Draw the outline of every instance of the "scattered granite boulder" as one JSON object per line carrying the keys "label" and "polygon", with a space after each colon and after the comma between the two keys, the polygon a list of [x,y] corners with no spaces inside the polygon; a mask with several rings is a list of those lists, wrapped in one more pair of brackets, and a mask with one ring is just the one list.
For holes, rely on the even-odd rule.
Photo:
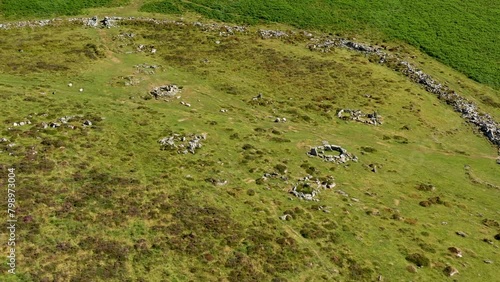
{"label": "scattered granite boulder", "polygon": [[496,163],[500,165],[500,158],[499,156],[496,160]]}
{"label": "scattered granite boulder", "polygon": [[157,99],[165,97],[168,98],[172,98],[176,96],[180,91],[180,89],[177,85],[173,84],[169,84],[171,85],[166,85],[153,88],[150,92],[151,95]]}
{"label": "scattered granite boulder", "polygon": [[456,235],[463,237],[467,237],[468,236],[465,232],[461,231],[457,231],[456,233],[455,231]]}
{"label": "scattered granite boulder", "polygon": [[261,93],[259,93],[259,94],[251,99],[254,101],[255,101],[263,98],[263,94]]}
{"label": "scattered granite boulder", "polygon": [[285,214],[279,217],[281,220],[288,221],[292,219],[292,216],[289,214]]}
{"label": "scattered granite boulder", "polygon": [[463,255],[462,256],[462,252],[459,248],[455,247],[449,247],[448,250],[457,257],[462,257]]}
{"label": "scattered granite boulder", "polygon": [[228,182],[227,180],[217,179],[211,177],[206,179],[205,180],[205,181],[210,183],[214,185],[215,186],[223,186],[227,184]]}

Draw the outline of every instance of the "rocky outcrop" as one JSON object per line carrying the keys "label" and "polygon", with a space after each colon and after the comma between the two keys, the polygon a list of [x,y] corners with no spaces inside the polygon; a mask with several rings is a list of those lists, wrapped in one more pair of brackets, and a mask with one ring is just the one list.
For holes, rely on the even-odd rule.
{"label": "rocky outcrop", "polygon": [[[321,158],[325,161],[329,162],[333,162],[339,164],[347,163],[348,161],[352,161],[357,162],[358,160],[356,156],[351,154],[345,149],[340,146],[328,144],[328,141],[323,141],[323,145],[321,146],[312,147],[307,154],[312,157],[317,157]],[[331,155],[330,152],[335,153],[339,153],[336,155]]]}
{"label": "rocky outcrop", "polygon": [[176,85],[174,84],[170,84],[172,85],[166,85],[153,88],[150,92],[151,95],[157,99],[162,98],[170,98],[174,97],[180,92],[180,88]]}

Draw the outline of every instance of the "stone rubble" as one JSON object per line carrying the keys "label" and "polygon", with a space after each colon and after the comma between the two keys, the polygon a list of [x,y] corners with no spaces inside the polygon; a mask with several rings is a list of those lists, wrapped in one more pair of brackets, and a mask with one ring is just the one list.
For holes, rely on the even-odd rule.
{"label": "stone rubble", "polygon": [[[357,162],[358,158],[354,155],[350,154],[347,150],[337,145],[330,145],[327,141],[323,141],[323,145],[314,147],[311,148],[307,155],[311,157],[317,157],[321,158],[325,161],[329,162],[333,162],[337,164],[342,164],[351,161]],[[331,155],[326,153],[329,152],[338,152],[338,155]]]}
{"label": "stone rubble", "polygon": [[173,134],[170,136],[159,139],[158,142],[161,146],[161,150],[177,150],[177,153],[182,154],[186,154],[188,153],[195,154],[197,150],[202,147],[201,140],[206,140],[207,136],[205,133],[199,135],[195,134],[192,134],[188,136],[183,135],[179,134]]}
{"label": "stone rubble", "polygon": [[176,85],[174,84],[170,84],[172,85],[166,85],[153,88],[150,92],[151,95],[155,97],[155,99],[166,97],[167,98],[172,98],[174,97],[180,92],[180,88]]}
{"label": "stone rubble", "polygon": [[365,114],[358,110],[345,109],[341,109],[337,112],[337,116],[339,119],[348,120],[352,120],[358,122],[374,125],[381,125],[382,123],[380,116],[375,112],[369,114]]}
{"label": "stone rubble", "polygon": [[258,32],[261,38],[265,39],[274,38],[278,38],[287,37],[289,36],[287,32],[276,30],[264,30],[260,29]]}

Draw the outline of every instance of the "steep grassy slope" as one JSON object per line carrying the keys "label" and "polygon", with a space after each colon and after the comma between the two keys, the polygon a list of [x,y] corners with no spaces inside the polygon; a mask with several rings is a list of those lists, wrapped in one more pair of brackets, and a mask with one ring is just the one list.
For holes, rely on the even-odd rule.
{"label": "steep grassy slope", "polygon": [[[458,269],[462,281],[495,281],[496,265],[483,263],[499,257],[497,243],[487,244],[498,233],[499,165],[495,164],[496,149],[443,103],[397,73],[371,62],[363,56],[343,49],[325,54],[306,50],[307,38],[300,36],[286,40],[262,40],[254,33],[226,37],[188,25],[156,26],[152,24],[132,23],[115,29],[57,27],[0,31],[2,58],[0,65],[0,96],[3,110],[0,135],[10,141],[0,143],[1,185],[6,188],[7,167],[16,167],[18,186],[18,276],[6,275],[6,264],[1,265],[1,281],[235,281],[374,281],[381,275],[385,280],[437,281],[447,279],[443,272],[448,264]],[[302,201],[287,192],[299,179],[309,174],[324,179],[333,175],[337,186],[320,192],[318,202]],[[324,139],[359,156],[359,162],[336,165],[305,155],[311,146],[320,145]],[[161,150],[157,140],[172,134],[208,134],[197,154],[179,154],[175,151]],[[377,111],[384,119],[383,125],[375,126],[337,119],[336,109],[351,108],[369,112]],[[148,92],[152,87],[172,83],[182,86],[180,97],[167,101],[151,99]],[[447,249],[454,246],[463,250],[463,258],[454,257]],[[264,173],[280,172],[284,178],[261,179]],[[471,93],[479,89],[475,83],[463,79]],[[42,128],[41,123],[60,122],[59,128]],[[28,119],[32,124],[16,127],[11,124]],[[58,119],[72,115],[69,127]],[[286,123],[274,123],[276,117],[287,117]],[[284,213],[292,216],[291,220],[279,220]],[[415,253],[425,258],[412,263]],[[420,206],[422,201],[435,202],[428,207]],[[466,238],[456,235],[457,230],[469,234]],[[431,67],[433,63],[422,56],[422,62]],[[158,67],[136,67],[144,63]],[[428,182],[436,189],[426,191]],[[81,125],[89,119],[93,126]],[[499,93],[489,90],[490,98]],[[262,92],[262,99],[251,99]]]}

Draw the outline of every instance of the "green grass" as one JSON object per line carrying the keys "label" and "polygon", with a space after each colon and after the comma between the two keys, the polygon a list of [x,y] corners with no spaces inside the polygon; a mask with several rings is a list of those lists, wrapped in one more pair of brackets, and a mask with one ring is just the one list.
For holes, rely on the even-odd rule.
{"label": "green grass", "polygon": [[250,24],[274,22],[287,24],[302,28],[315,29],[342,35],[359,36],[373,40],[401,40],[408,43],[460,71],[476,81],[498,88],[500,87],[500,73],[497,66],[500,61],[500,48],[497,43],[500,32],[500,7],[486,0],[462,2],[457,0],[447,1],[355,1],[347,0],[337,1],[317,0],[301,1],[281,0],[265,1],[247,0],[243,1],[211,0],[195,0],[189,1],[168,0],[145,4],[143,11],[152,12],[152,7],[159,7],[154,11],[171,13],[169,8],[166,12],[164,7],[172,7],[176,10],[194,11],[208,17],[224,21]]}
{"label": "green grass", "polygon": [[39,0],[2,0],[0,3],[0,11],[2,15],[9,19],[49,17],[63,15],[76,15],[81,14],[83,9],[103,7],[111,7],[125,5],[129,3],[129,0],[55,0],[51,1]]}
{"label": "green grass", "polygon": [[[201,32],[193,26],[127,24],[115,29],[95,29],[67,26],[33,29],[1,30],[0,97],[4,112],[0,118],[0,135],[17,145],[11,148],[0,142],[0,186],[5,187],[6,167],[17,167],[19,219],[18,277],[6,276],[6,264],[0,265],[1,281],[211,281],[333,281],[375,281],[381,274],[386,281],[403,280],[436,281],[447,279],[442,272],[448,263],[459,269],[458,278],[465,281],[494,281],[497,268],[482,261],[499,256],[496,247],[481,241],[498,233],[498,227],[483,225],[482,220],[497,218],[498,190],[471,180],[463,166],[468,165],[474,178],[499,186],[500,167],[493,162],[497,150],[450,108],[400,74],[371,62],[366,57],[343,49],[328,53],[310,52],[301,37],[294,41],[262,40],[253,31],[246,35],[220,37],[217,32]],[[310,173],[317,177],[334,176],[338,187],[320,192],[320,202],[299,201],[287,192],[298,179]],[[161,150],[157,140],[171,133],[208,133],[202,148],[194,155]],[[305,155],[310,146],[320,146],[322,139],[340,145],[359,157],[359,162],[336,166]],[[384,124],[378,127],[336,119],[337,108],[354,108],[369,112],[375,110],[384,117]],[[183,86],[180,98],[169,102],[144,98],[152,87],[169,83]],[[83,115],[71,123],[78,128],[40,129],[38,125],[66,115]],[[460,75],[416,52],[425,67],[453,80]],[[413,273],[407,272],[409,254],[423,254],[431,263]],[[288,182],[272,178],[258,185],[254,180],[286,166]],[[134,66],[143,63],[162,65],[154,74],[138,73]],[[158,53],[132,53],[139,44],[154,45]],[[421,207],[418,202],[438,196],[447,203]],[[459,259],[447,254],[450,246],[462,248],[465,257]],[[482,88],[475,83],[461,78],[470,95]],[[141,83],[129,87],[119,81],[133,74]],[[33,124],[8,130],[12,123],[28,118]],[[418,191],[420,183],[432,183],[436,191]],[[225,186],[212,185],[209,178],[229,180]],[[93,122],[91,129],[80,126],[85,118]],[[294,217],[288,222],[278,218],[286,212]],[[287,117],[287,123],[274,123],[274,117]],[[470,234],[465,239],[454,234],[457,230]],[[327,206],[330,213],[320,212],[318,205]],[[377,174],[370,171],[369,164],[377,164]],[[134,39],[118,36],[132,31]],[[62,66],[58,68],[48,67],[39,61]],[[351,196],[347,198],[336,192],[338,188]],[[263,100],[251,100],[261,91]],[[6,233],[1,232],[0,242],[5,242]],[[492,97],[499,93],[488,89]]]}

